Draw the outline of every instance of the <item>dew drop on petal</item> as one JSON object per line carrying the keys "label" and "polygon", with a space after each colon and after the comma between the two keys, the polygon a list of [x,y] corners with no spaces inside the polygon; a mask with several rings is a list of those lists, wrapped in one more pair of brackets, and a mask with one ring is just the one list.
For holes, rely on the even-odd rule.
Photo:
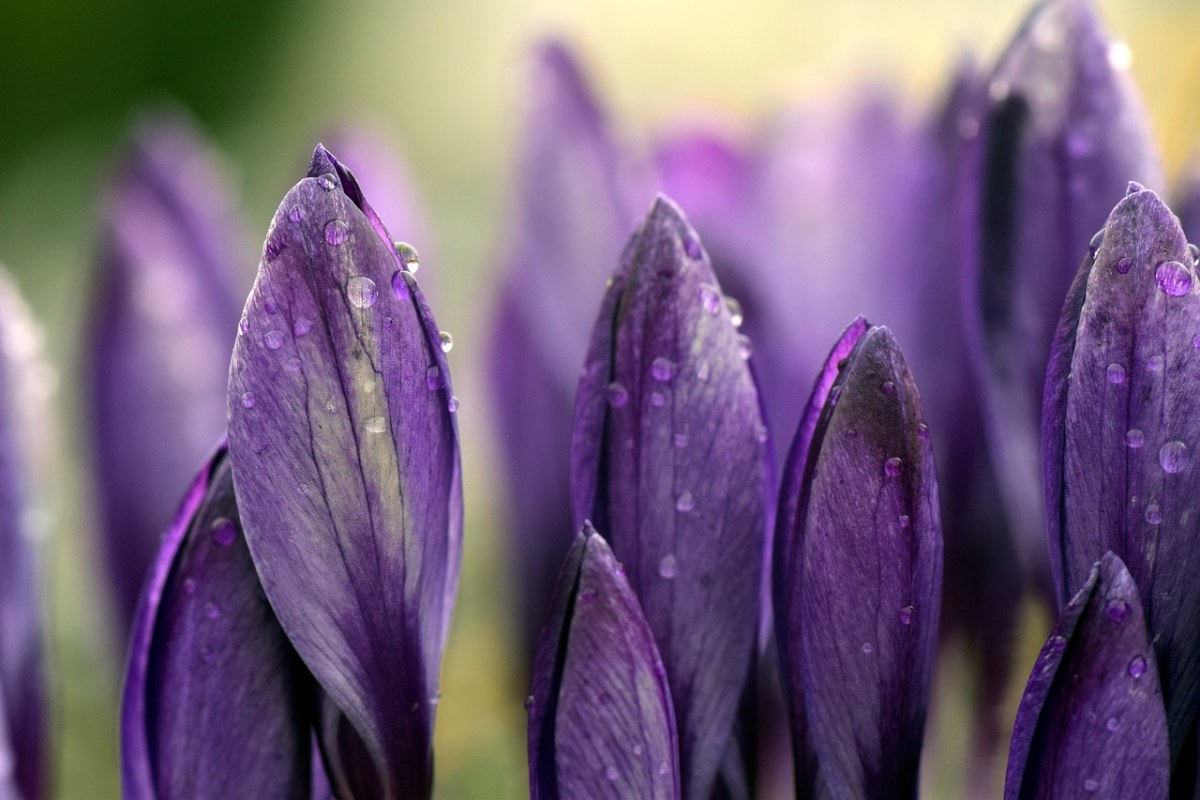
{"label": "dew drop on petal", "polygon": [[909,515],[905,514],[900,514],[898,521],[900,527],[905,529],[910,527],[911,523],[911,519]]}
{"label": "dew drop on petal", "polygon": [[615,408],[620,408],[625,406],[629,398],[628,391],[620,382],[613,382],[608,385],[606,392],[609,405]]}
{"label": "dew drop on petal", "polygon": [[1187,247],[1189,255],[1194,266],[1200,265],[1200,247],[1193,243],[1189,243]]}
{"label": "dew drop on petal", "polygon": [[1126,432],[1125,439],[1127,447],[1134,449],[1140,449],[1144,444],[1144,435],[1141,429],[1133,428]]}
{"label": "dew drop on petal", "polygon": [[1200,349],[1200,334],[1196,334],[1192,339],[1192,345],[1194,349]]}
{"label": "dew drop on petal", "polygon": [[304,208],[302,205],[296,204],[291,207],[288,213],[288,218],[291,223],[300,223],[305,219],[306,213]]}
{"label": "dew drop on petal", "polygon": [[392,274],[391,283],[393,294],[398,300],[404,301],[410,299],[410,291],[404,270],[398,269]]}
{"label": "dew drop on petal", "polygon": [[346,291],[348,299],[352,306],[361,309],[372,307],[378,300],[378,290],[375,283],[371,278],[363,276],[355,276],[348,279]]}
{"label": "dew drop on petal", "polygon": [[1097,791],[1099,787],[1099,783],[1097,780],[1090,778],[1084,780],[1083,786],[1084,790],[1088,792],[1093,792]]}
{"label": "dew drop on petal", "polygon": [[1177,261],[1163,261],[1158,264],[1155,271],[1155,280],[1161,291],[1170,296],[1177,297],[1184,295],[1190,290],[1192,283],[1192,277],[1190,271],[1181,263]]}
{"label": "dew drop on petal", "polygon": [[711,284],[701,284],[699,290],[701,303],[704,310],[711,315],[715,315],[719,313],[722,303],[720,290],[715,286]]}
{"label": "dew drop on petal", "polygon": [[866,655],[871,655],[874,651],[874,646],[870,643],[863,643],[861,648],[863,653]]}
{"label": "dew drop on petal", "polygon": [[284,366],[287,371],[295,373],[299,373],[302,367],[302,363],[299,357],[291,356],[284,361]]}
{"label": "dew drop on petal", "polygon": [[293,323],[293,332],[296,337],[302,337],[308,334],[313,329],[313,322],[305,316],[298,316]]}
{"label": "dew drop on petal", "polygon": [[894,396],[896,392],[896,387],[893,381],[888,380],[883,382],[880,386],[880,391],[885,395],[890,396]]}
{"label": "dew drop on petal", "polygon": [[655,391],[650,394],[650,402],[653,407],[663,407],[666,403],[666,398],[664,394],[657,391]]}
{"label": "dew drop on petal", "polygon": [[349,236],[348,226],[346,222],[339,219],[329,221],[325,226],[323,233],[324,239],[327,244],[331,246],[340,246],[346,242]]}
{"label": "dew drop on petal", "polygon": [[1144,512],[1144,517],[1146,522],[1153,525],[1159,525],[1162,521],[1162,511],[1160,506],[1156,502],[1152,502],[1146,505]]}
{"label": "dew drop on petal", "polygon": [[605,777],[610,781],[615,781],[619,778],[619,773],[615,766],[608,766],[605,770]]}
{"label": "dew drop on petal", "polygon": [[1059,653],[1066,649],[1065,648],[1067,643],[1065,637],[1056,634],[1049,640],[1049,648],[1051,652]]}
{"label": "dew drop on petal", "polygon": [[651,368],[651,373],[655,380],[662,382],[666,382],[671,380],[675,374],[677,366],[674,362],[667,358],[662,356],[658,356],[652,361]]}
{"label": "dew drop on petal", "polygon": [[1107,368],[1106,373],[1107,379],[1110,384],[1118,385],[1126,383],[1126,370],[1121,364],[1115,363],[1110,363]]}
{"label": "dew drop on petal", "polygon": [[271,350],[277,350],[281,348],[284,342],[284,336],[282,332],[278,330],[271,330],[264,335],[264,343],[267,348]]}
{"label": "dew drop on petal", "polygon": [[194,594],[197,588],[197,582],[195,578],[189,577],[183,581],[183,586],[185,593],[189,595]]}
{"label": "dew drop on petal", "polygon": [[748,360],[752,354],[752,346],[751,341],[747,335],[738,333],[737,340],[738,350],[740,358],[744,361]]}
{"label": "dew drop on petal", "polygon": [[419,256],[417,251],[412,245],[399,241],[393,242],[393,247],[399,259],[404,266],[405,270],[415,275],[419,269]]}
{"label": "dew drop on petal", "polygon": [[1133,266],[1133,260],[1129,257],[1123,257],[1116,262],[1115,269],[1120,274],[1127,274]]}
{"label": "dew drop on petal", "polygon": [[381,416],[375,416],[365,420],[364,427],[368,432],[377,434],[382,433],[386,430],[386,420]]}
{"label": "dew drop on petal", "polygon": [[885,460],[883,467],[885,475],[890,478],[895,478],[899,477],[901,470],[901,459],[897,457],[891,457]]}
{"label": "dew drop on petal", "polygon": [[681,449],[687,447],[689,440],[688,434],[684,433],[675,433],[673,436],[673,443],[675,447]]}
{"label": "dew drop on petal", "polygon": [[524,702],[524,706],[525,710],[529,713],[533,712],[536,706],[536,702],[535,697],[531,694],[526,697]]}
{"label": "dew drop on petal", "polygon": [[327,192],[331,192],[337,187],[338,183],[335,177],[330,173],[322,174],[318,179],[318,183],[321,188]]}
{"label": "dew drop on petal", "polygon": [[220,547],[228,547],[232,545],[236,538],[236,525],[229,517],[218,517],[210,524],[210,532],[213,542]]}
{"label": "dew drop on petal", "polygon": [[1106,615],[1108,619],[1115,623],[1122,623],[1129,617],[1131,610],[1129,605],[1126,601],[1119,599],[1113,599],[1108,602],[1106,606]]}
{"label": "dew drop on petal", "polygon": [[453,336],[447,331],[441,330],[438,335],[439,337],[439,346],[443,353],[450,353],[454,344]]}
{"label": "dew drop on petal", "polygon": [[440,388],[442,382],[441,377],[441,372],[437,364],[428,366],[426,373],[426,385],[428,390],[434,391]]}
{"label": "dew drop on petal", "polygon": [[685,490],[680,494],[676,500],[675,505],[676,510],[683,513],[691,512],[695,506],[694,498],[690,490]]}
{"label": "dew drop on petal", "polygon": [[707,360],[700,360],[696,366],[696,376],[699,381],[705,382],[709,379],[710,373],[710,366]]}
{"label": "dew drop on petal", "polygon": [[688,232],[683,239],[683,248],[687,256],[693,260],[699,260],[702,256],[702,248],[698,239],[694,233]]}
{"label": "dew drop on petal", "polygon": [[1162,354],[1157,354],[1150,356],[1146,363],[1146,367],[1149,371],[1156,372],[1161,372],[1164,365],[1164,358]]}
{"label": "dew drop on petal", "polygon": [[736,298],[730,296],[726,296],[725,301],[725,305],[728,311],[732,323],[735,328],[740,328],[744,320],[744,316],[741,304]]}
{"label": "dew drop on petal", "polygon": [[250,323],[248,317],[244,316],[239,320],[238,327],[239,335],[244,336],[248,334],[250,327]]}
{"label": "dew drop on petal", "polygon": [[1147,670],[1147,661],[1143,656],[1139,655],[1132,658],[1128,665],[1128,674],[1134,678],[1139,678],[1145,674]]}
{"label": "dew drop on petal", "polygon": [[256,403],[256,397],[253,391],[247,391],[242,394],[241,401],[244,408],[251,409],[255,407]]}
{"label": "dew drop on petal", "polygon": [[447,405],[449,413],[456,413],[459,408],[460,402],[457,397],[452,395],[449,399]]}
{"label": "dew drop on petal", "polygon": [[1188,466],[1189,458],[1188,448],[1182,441],[1174,440],[1163,445],[1159,452],[1159,463],[1164,472],[1172,474],[1181,472]]}
{"label": "dew drop on petal", "polygon": [[1120,727],[1120,720],[1116,717],[1110,717],[1106,723],[1106,729],[1111,732],[1116,732]]}
{"label": "dew drop on petal", "polygon": [[[1082,150],[1081,145],[1087,145],[1087,138],[1077,131],[1074,131],[1067,135],[1067,146],[1068,150],[1074,149],[1077,151]],[[1094,256],[1097,250],[1102,246],[1105,236],[1105,230],[1101,229],[1093,235],[1089,242],[1089,250],[1091,255]]]}
{"label": "dew drop on petal", "polygon": [[899,610],[899,619],[901,624],[907,626],[911,625],[913,621],[913,617],[915,609],[913,605],[906,605]]}
{"label": "dew drop on petal", "polygon": [[918,433],[918,438],[923,441],[929,441],[929,431],[928,426],[924,423],[919,423],[917,427]]}
{"label": "dew drop on petal", "polygon": [[658,567],[658,572],[661,577],[668,580],[674,579],[678,573],[678,567],[676,558],[674,554],[668,553],[661,558]]}
{"label": "dew drop on petal", "polygon": [[205,604],[205,614],[209,620],[216,620],[220,615],[220,610],[215,603],[209,602]]}

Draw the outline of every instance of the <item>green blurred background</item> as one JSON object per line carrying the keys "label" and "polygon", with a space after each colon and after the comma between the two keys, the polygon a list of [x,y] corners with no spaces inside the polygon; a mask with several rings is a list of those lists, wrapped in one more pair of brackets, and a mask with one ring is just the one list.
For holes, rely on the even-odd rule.
{"label": "green blurred background", "polygon": [[[636,147],[679,116],[715,112],[749,124],[782,103],[805,98],[835,99],[863,79],[882,80],[910,96],[914,114],[924,109],[959,56],[971,50],[989,64],[1026,9],[1024,0],[883,0],[836,3],[795,2],[582,0],[568,4],[543,0],[335,3],[221,0],[193,3],[122,0],[105,3],[6,0],[0,6],[0,123],[6,155],[0,162],[0,253],[45,327],[49,356],[60,375],[44,499],[52,520],[47,552],[58,796],[83,799],[118,797],[116,709],[121,669],[103,590],[79,406],[82,320],[87,316],[99,183],[136,112],[170,99],[188,107],[226,156],[251,232],[262,235],[280,197],[304,172],[316,137],[338,125],[366,123],[389,138],[406,158],[426,204],[439,261],[422,261],[423,275],[436,272],[439,321],[456,335],[451,361],[462,406],[468,520],[462,592],[445,666],[437,735],[438,797],[516,798],[525,794],[523,687],[512,654],[516,631],[507,577],[498,571],[500,496],[480,361],[510,200],[508,186],[530,45],[546,34],[563,36],[578,46],[625,140]],[[1133,74],[1144,95],[1170,176],[1176,174],[1200,140],[1200,5],[1191,0],[1108,0],[1100,4],[1112,30],[1133,48]],[[956,797],[962,758],[950,733],[965,722],[965,709],[941,703],[931,735],[940,766],[925,776],[932,795]],[[1030,639],[1043,635],[1045,619],[1035,618]],[[938,680],[953,684],[953,665]]]}

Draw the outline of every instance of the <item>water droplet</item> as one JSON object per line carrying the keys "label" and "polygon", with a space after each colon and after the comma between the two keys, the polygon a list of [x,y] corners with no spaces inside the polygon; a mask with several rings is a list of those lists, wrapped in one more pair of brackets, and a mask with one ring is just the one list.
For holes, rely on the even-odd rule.
{"label": "water droplet", "polygon": [[348,279],[346,291],[348,299],[352,306],[361,309],[372,307],[378,300],[378,290],[375,283],[371,278],[363,276],[355,276]]}
{"label": "water droplet", "polygon": [[349,235],[348,224],[338,218],[327,223],[324,228],[324,239],[329,246],[339,246],[345,243]]}
{"label": "water droplet", "polygon": [[[1101,246],[1104,240],[1106,230],[1102,229],[1095,233],[1089,242],[1089,247],[1090,253],[1094,256],[1096,252]],[[1072,144],[1077,144],[1081,141],[1086,142],[1078,132],[1072,132],[1068,137],[1067,146],[1070,151]]]}
{"label": "water droplet", "polygon": [[239,335],[244,336],[248,334],[250,327],[249,319],[244,315],[239,321],[238,326]]}
{"label": "water droplet", "polygon": [[1189,458],[1188,448],[1182,441],[1174,440],[1163,445],[1159,452],[1159,462],[1161,467],[1166,473],[1173,474],[1181,472],[1188,466]]}
{"label": "water droplet", "polygon": [[1146,366],[1149,371],[1156,372],[1162,371],[1164,364],[1164,357],[1160,354],[1154,354],[1146,361]]}
{"label": "water droplet", "polygon": [[737,341],[739,356],[744,361],[749,359],[752,354],[752,346],[751,341],[747,335],[738,333],[737,337]]}
{"label": "water droplet", "polygon": [[1120,727],[1120,720],[1116,717],[1110,717],[1106,723],[1106,727],[1108,731],[1112,732],[1116,732]]}
{"label": "water droplet", "polygon": [[271,299],[264,300],[264,309],[268,315],[274,315],[278,313],[278,306],[276,302]]}
{"label": "water droplet", "polygon": [[1190,290],[1192,283],[1192,276],[1188,269],[1181,263],[1177,261],[1163,261],[1156,266],[1155,279],[1157,284],[1161,291],[1170,296],[1176,297],[1184,295]]}
{"label": "water droplet", "polygon": [[1130,660],[1128,667],[1128,673],[1131,677],[1138,678],[1144,675],[1147,670],[1147,661],[1143,656],[1139,655]]}
{"label": "water droplet", "polygon": [[1132,267],[1133,263],[1132,259],[1129,257],[1124,257],[1117,261],[1115,268],[1119,274],[1127,274]]}
{"label": "water droplet", "polygon": [[278,330],[271,330],[264,335],[264,343],[267,348],[271,350],[278,350],[284,344],[284,336],[282,332]]}
{"label": "water droplet", "polygon": [[675,433],[673,436],[673,443],[676,448],[685,448],[689,442],[689,436],[685,433]]}
{"label": "water droplet", "polygon": [[691,512],[695,506],[694,498],[690,490],[684,490],[678,497],[675,503],[676,510],[683,513]]}
{"label": "water droplet", "polygon": [[632,749],[633,754],[636,756],[641,756],[644,751],[643,747],[639,744],[635,744]]}
{"label": "water droplet", "polygon": [[440,348],[444,354],[451,352],[454,343],[452,335],[447,331],[441,330],[438,335]]}
{"label": "water droplet", "polygon": [[291,207],[288,213],[288,219],[293,223],[300,223],[305,219],[306,215],[304,207],[298,204]]}
{"label": "water droplet", "polygon": [[410,299],[410,291],[404,270],[398,269],[393,273],[391,280],[393,295],[399,300],[405,301]]}
{"label": "water droplet", "polygon": [[1153,525],[1157,525],[1161,523],[1163,517],[1161,507],[1155,502],[1149,502],[1144,511],[1144,517],[1146,522]]}
{"label": "water droplet", "polygon": [[658,567],[658,572],[661,577],[668,580],[674,579],[678,571],[677,561],[674,554],[668,552],[660,561]]}
{"label": "water droplet", "polygon": [[710,365],[706,360],[702,360],[697,363],[696,370],[696,376],[699,381],[705,382],[709,379],[710,373]]}
{"label": "water droplet", "polygon": [[902,529],[906,529],[910,527],[911,523],[911,519],[909,515],[905,514],[901,514],[898,519],[899,525]]}
{"label": "water droplet", "polygon": [[666,403],[666,398],[664,394],[655,390],[650,396],[650,402],[653,407],[663,407]]}
{"label": "water droplet", "polygon": [[183,587],[186,594],[190,595],[195,593],[197,586],[197,582],[195,578],[189,577],[183,581]]}
{"label": "water droplet", "polygon": [[209,620],[216,620],[220,615],[220,610],[213,602],[209,602],[204,605],[205,614]]}
{"label": "water droplet", "polygon": [[579,597],[579,602],[583,605],[594,605],[596,597],[594,590],[587,589],[580,592]]}
{"label": "water droplet", "polygon": [[394,250],[406,270],[415,275],[420,268],[418,251],[411,245],[404,242],[397,241],[393,243]]}
{"label": "water droplet", "polygon": [[896,392],[896,387],[894,382],[889,380],[890,381],[884,381],[880,386],[880,391],[885,395],[890,396],[894,396]]}
{"label": "water droplet", "polygon": [[533,712],[536,706],[536,702],[535,697],[531,694],[526,697],[524,702],[524,706],[525,710],[529,713]]}
{"label": "water droplet", "polygon": [[615,766],[608,766],[605,770],[605,777],[610,781],[615,781],[619,778],[619,773]]}
{"label": "water droplet", "polygon": [[459,407],[460,403],[459,399],[455,396],[452,395],[449,399],[447,405],[448,409],[450,413],[456,413]]}
{"label": "water droplet", "polygon": [[610,406],[617,408],[624,407],[628,401],[628,391],[620,382],[611,382],[607,388],[607,400]]}
{"label": "water droplet", "polygon": [[326,411],[329,413],[334,413],[337,408],[336,404],[332,401],[327,401],[324,406]]}
{"label": "water droplet", "polygon": [[658,774],[661,776],[665,776],[670,772],[670,768],[666,762],[660,762],[658,769]]}
{"label": "water droplet", "polygon": [[302,337],[308,334],[313,329],[313,322],[305,317],[301,316],[296,318],[293,324],[293,332],[296,337]]}
{"label": "water droplet", "polygon": [[715,286],[711,284],[701,284],[699,288],[701,304],[704,310],[711,315],[716,315],[720,310],[722,303],[720,290]]}
{"label": "water droplet", "polygon": [[760,443],[766,443],[769,437],[769,433],[765,425],[759,424],[755,430],[755,438]]}
{"label": "water droplet", "polygon": [[1131,48],[1126,42],[1119,40],[1113,40],[1109,45],[1107,51],[1107,59],[1112,69],[1118,72],[1128,70],[1132,63],[1133,58]]}
{"label": "water droplet", "polygon": [[338,183],[335,177],[330,173],[322,174],[318,179],[318,183],[322,189],[328,192],[332,191],[337,187]]}
{"label": "water droplet", "polygon": [[1194,266],[1200,265],[1200,247],[1193,243],[1189,243],[1187,247],[1189,255]]}
{"label": "water droplet", "polygon": [[1200,334],[1198,334],[1192,337],[1192,344],[1195,349],[1200,349]]}
{"label": "water droplet", "polygon": [[300,358],[293,356],[286,359],[284,365],[286,370],[290,372],[297,373],[301,372],[302,364]]}
{"label": "water droplet", "polygon": [[740,328],[744,320],[744,314],[740,302],[735,298],[730,296],[726,296],[725,301],[725,306],[728,311],[732,323],[735,328]]}
{"label": "water droplet", "polygon": [[847,428],[844,435],[846,439],[855,439],[858,437],[858,433],[856,429],[852,428]]}
{"label": "water droplet", "polygon": [[1056,634],[1049,640],[1049,648],[1051,652],[1060,653],[1064,651],[1067,643],[1065,637]]}
{"label": "water droplet", "polygon": [[671,380],[675,374],[677,367],[676,363],[665,357],[659,356],[654,359],[651,366],[651,371],[653,378],[661,382],[666,382]]}
{"label": "water droplet", "polygon": [[386,430],[387,426],[386,420],[381,416],[375,416],[366,420],[364,424],[365,429],[371,433],[378,434],[382,433]]}
{"label": "water droplet", "polygon": [[1134,449],[1138,449],[1142,447],[1144,443],[1144,434],[1139,428],[1132,428],[1126,432],[1125,439],[1127,447]]}
{"label": "water droplet", "polygon": [[885,475],[890,478],[895,478],[899,477],[901,470],[901,459],[897,457],[891,457],[885,460],[883,467]]}
{"label": "water droplet", "polygon": [[693,260],[700,260],[703,254],[701,245],[699,240],[693,232],[689,231],[684,237],[683,242],[683,248],[687,256]]}
{"label": "water droplet", "polygon": [[224,547],[228,547],[232,545],[235,540],[237,531],[235,523],[229,517],[218,517],[210,524],[210,532],[213,542],[219,546]]}
{"label": "water droplet", "polygon": [[915,610],[913,605],[906,605],[899,610],[899,619],[902,625],[908,626],[912,624],[914,612]]}
{"label": "water droplet", "polygon": [[1110,363],[1106,369],[1107,379],[1110,384],[1118,385],[1126,383],[1126,369],[1121,365],[1117,363]]}
{"label": "water droplet", "polygon": [[874,648],[872,644],[868,643],[863,643],[861,649],[864,654],[869,655],[874,652]]}
{"label": "water droplet", "polygon": [[428,367],[426,371],[426,381],[427,389],[431,391],[437,390],[441,385],[441,373],[439,368],[436,364]]}
{"label": "water droplet", "polygon": [[1126,601],[1119,599],[1115,599],[1108,602],[1106,608],[1106,615],[1108,619],[1115,623],[1122,623],[1129,617],[1131,610],[1129,605]]}
{"label": "water droplet", "polygon": [[1097,791],[1099,787],[1099,783],[1097,780],[1090,778],[1084,780],[1083,786],[1086,792],[1093,792]]}
{"label": "water droplet", "polygon": [[256,397],[253,391],[247,391],[242,395],[241,399],[243,407],[247,409],[251,409],[255,407],[256,403]]}

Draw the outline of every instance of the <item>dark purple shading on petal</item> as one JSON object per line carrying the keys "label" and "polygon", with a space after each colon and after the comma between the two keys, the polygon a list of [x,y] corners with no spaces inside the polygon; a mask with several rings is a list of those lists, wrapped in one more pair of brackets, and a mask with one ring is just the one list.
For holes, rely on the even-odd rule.
{"label": "dark purple shading on petal", "polygon": [[515,177],[513,218],[502,266],[504,275],[490,339],[488,367],[507,485],[508,527],[527,652],[531,653],[563,558],[570,543],[569,460],[574,391],[587,346],[588,328],[580,323],[594,315],[595,298],[618,258],[635,218],[625,198],[622,161],[604,115],[571,52],[562,44],[548,41],[536,50],[530,97]]}
{"label": "dark purple shading on petal", "polygon": [[1119,557],[1110,552],[1104,555],[1063,612],[1033,668],[1016,718],[1005,785],[1005,800],[1070,800],[1074,798],[1166,798],[1170,765],[1166,725],[1154,654],[1150,645],[1136,585]]}
{"label": "dark purple shading on petal", "polygon": [[1200,493],[1200,442],[1195,421],[1200,418],[1200,285],[1179,221],[1155,194],[1134,184],[1109,217],[1100,247],[1087,257],[1070,292],[1057,333],[1046,380],[1043,450],[1052,561],[1060,597],[1073,597],[1087,578],[1089,566],[1110,549],[1123,559],[1140,590],[1161,675],[1173,756],[1177,756],[1200,703],[1200,583],[1194,577],[1200,558],[1200,521],[1195,512],[1195,499]]}
{"label": "dark purple shading on petal", "polygon": [[236,216],[232,193],[211,152],[185,117],[162,114],[145,118],[136,125],[121,160],[104,189],[95,295],[86,347],[93,457],[101,512],[102,535],[122,633],[132,619],[145,576],[159,547],[159,535],[171,519],[174,500],[224,429],[224,406],[229,352],[236,334],[240,299],[249,285],[250,252]]}
{"label": "dark purple shading on petal", "polygon": [[1192,241],[1200,241],[1200,151],[1192,156],[1190,164],[1186,167],[1178,185],[1175,205],[1175,209],[1180,219],[1181,225],[1187,237]]}
{"label": "dark purple shading on petal", "polygon": [[[349,171],[318,145],[308,176],[289,192],[271,224],[259,273],[245,309],[246,325],[235,346],[228,391],[229,441],[246,537],[265,590],[285,631],[323,690],[345,716],[379,774],[353,773],[356,794],[381,784],[388,797],[428,796],[432,781],[432,734],[440,664],[458,580],[462,515],[458,439],[449,372],[430,309]],[[340,742],[322,741],[327,760],[343,751]]]}
{"label": "dark purple shading on petal", "polygon": [[973,159],[966,173],[974,191],[963,199],[969,213],[961,228],[963,256],[967,259],[967,329],[985,412],[989,441],[1005,505],[1027,571],[1046,584],[1038,441],[1042,389],[1049,348],[1062,302],[1078,264],[1080,248],[1101,226],[1131,179],[1159,185],[1161,172],[1141,104],[1120,59],[1121,45],[1111,42],[1091,2],[1083,0],[1047,0],[1034,9],[990,76]]}
{"label": "dark purple shading on petal", "polygon": [[564,798],[677,798],[681,797],[676,727],[667,677],[652,634],[635,595],[607,543],[588,526],[569,550],[535,655],[529,701],[529,760],[531,797],[537,800]]}
{"label": "dark purple shading on petal", "polygon": [[308,800],[311,774],[310,725],[312,701],[311,680],[280,627],[263,593],[241,530],[227,449],[222,444],[189,488],[177,516],[168,529],[133,624],[133,637],[122,706],[121,731],[124,797],[138,800],[164,798],[273,797]]}
{"label": "dark purple shading on petal", "polygon": [[39,537],[35,484],[47,443],[43,438],[50,426],[43,416],[55,378],[43,360],[41,334],[7,272],[0,267],[0,442],[4,443],[0,455],[0,730],[0,739],[6,739],[13,759],[4,764],[0,754],[0,773],[7,772],[25,800],[37,800],[48,795],[49,720],[43,642],[43,606],[40,558],[36,541]]}
{"label": "dark purple shading on petal", "polygon": [[[914,797],[934,658],[941,598],[942,542],[933,454],[916,387],[891,332],[881,327],[866,327],[860,319],[842,336],[818,380],[808,416],[823,394],[824,402],[807,448],[803,447],[808,428],[801,427],[790,461],[786,489],[799,497],[781,496],[780,525],[792,524],[779,532],[777,618],[787,689],[793,701],[798,790],[831,797],[876,798]],[[828,367],[842,365],[831,386]],[[804,451],[802,481],[794,478]]]}
{"label": "dark purple shading on petal", "polygon": [[757,391],[746,361],[749,344],[740,338],[699,238],[672,201],[660,196],[630,243],[602,305],[578,390],[572,458],[573,505],[579,523],[591,518],[625,566],[659,646],[669,676],[679,728],[684,795],[707,798],[731,736],[741,690],[748,679],[756,647],[766,523],[767,431],[761,416]]}

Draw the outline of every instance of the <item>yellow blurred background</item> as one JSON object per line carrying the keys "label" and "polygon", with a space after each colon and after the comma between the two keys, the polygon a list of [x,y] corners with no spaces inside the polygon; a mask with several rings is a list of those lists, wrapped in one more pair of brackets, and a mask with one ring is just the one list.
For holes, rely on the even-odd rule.
{"label": "yellow blurred background", "polygon": [[[170,99],[189,108],[227,158],[252,234],[263,235],[280,196],[304,174],[315,138],[334,127],[364,123],[389,137],[408,162],[426,204],[439,261],[422,261],[422,278],[436,273],[438,321],[456,337],[451,363],[460,397],[467,511],[464,580],[445,664],[436,743],[437,797],[516,798],[525,795],[523,696],[514,655],[517,633],[507,576],[499,571],[501,500],[481,364],[505,225],[511,212],[509,186],[530,45],[550,33],[577,45],[623,140],[636,149],[679,117],[715,116],[748,126],[782,103],[808,98],[836,99],[864,80],[891,85],[908,96],[914,116],[926,110],[954,63],[967,51],[988,65],[1028,8],[1017,0],[882,0],[835,3],[760,1],[521,0],[333,3],[217,0],[182,9],[145,1],[56,4],[9,0],[0,9],[0,102],[4,147],[0,163],[0,253],[45,327],[49,353],[60,377],[53,428],[53,465],[43,490],[52,525],[47,547],[58,796],[84,799],[118,797],[116,706],[121,669],[102,583],[80,405],[81,322],[86,318],[100,184],[128,123],[140,109]],[[1200,140],[1200,6],[1192,0],[1109,0],[1099,3],[1112,31],[1132,46],[1134,75],[1148,106],[1169,175],[1176,175]],[[944,761],[926,780],[931,795],[955,797],[959,754],[937,737]],[[942,726],[962,725],[962,712],[938,708]],[[1034,621],[1035,639],[1044,635],[1045,620]]]}

